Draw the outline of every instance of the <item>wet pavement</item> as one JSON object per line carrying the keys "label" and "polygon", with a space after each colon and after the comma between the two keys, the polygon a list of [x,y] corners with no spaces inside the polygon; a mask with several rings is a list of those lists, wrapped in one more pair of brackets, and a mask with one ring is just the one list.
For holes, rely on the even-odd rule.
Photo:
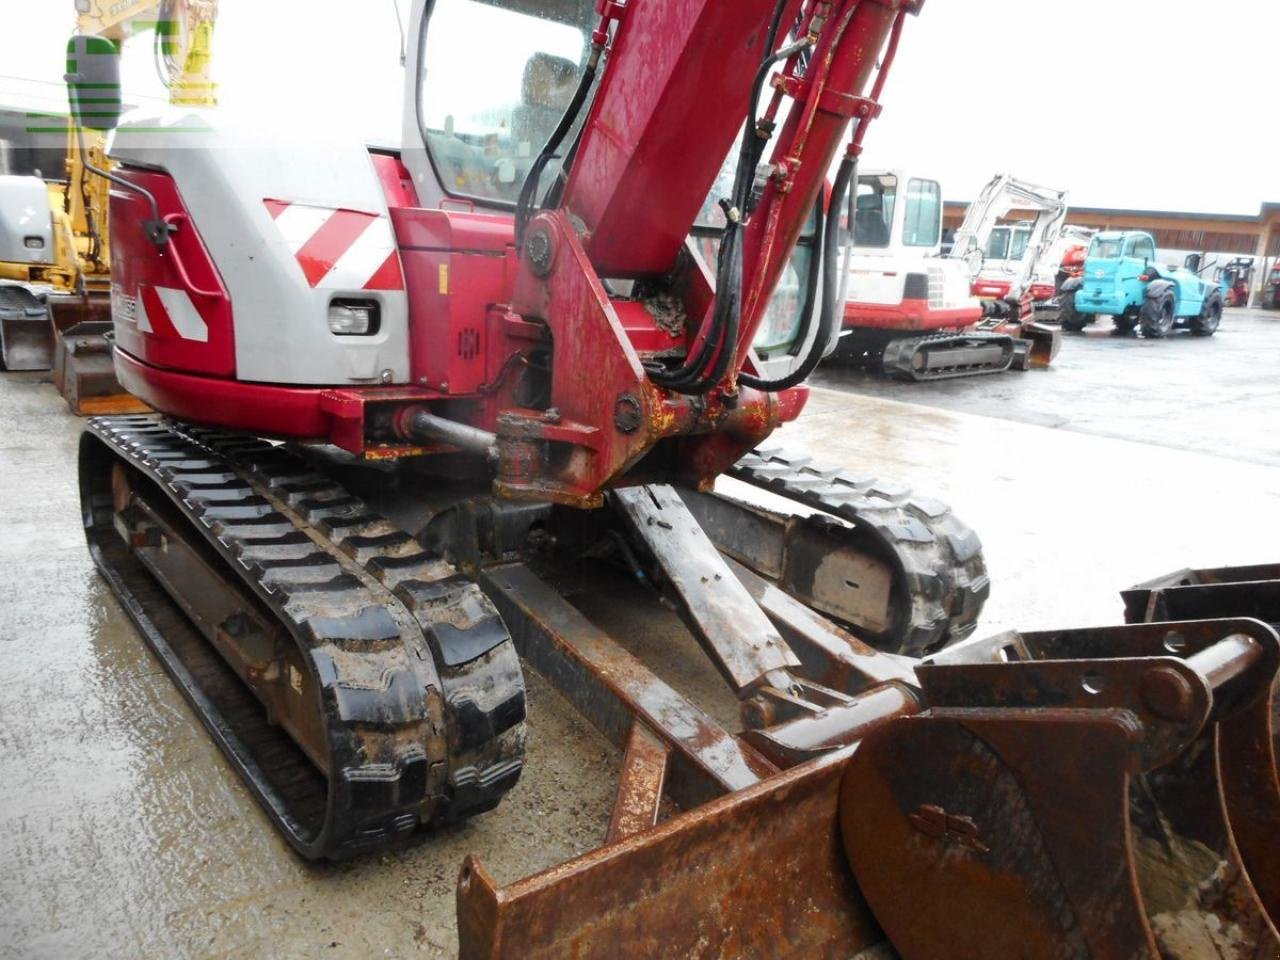
{"label": "wet pavement", "polygon": [[1202,339],[1180,330],[1163,340],[1147,340],[1139,336],[1112,336],[1110,319],[1104,317],[1081,333],[1064,333],[1062,349],[1049,369],[918,384],[893,381],[828,361],[812,381],[835,389],[1032,424],[1197,451],[1276,466],[1280,464],[1280,431],[1275,418],[1280,409],[1280,311],[1228,309],[1216,335]]}
{"label": "wet pavement", "polygon": [[[525,776],[498,811],[393,853],[339,866],[308,867],[275,834],[95,575],[80,530],[74,468],[79,424],[38,376],[3,374],[0,385],[0,707],[0,957],[336,957],[453,957],[453,888],[463,856],[474,851],[501,884],[598,844],[607,823],[618,759],[615,751],[536,676],[530,677],[532,743]],[[1173,339],[1162,344],[1072,336],[1053,370],[921,386],[888,384],[845,372],[822,372],[805,416],[778,438],[815,449],[826,459],[903,481],[949,501],[984,539],[995,589],[980,630],[1097,624],[1119,620],[1118,588],[1177,567],[1274,561],[1274,531],[1280,527],[1280,316],[1231,314],[1213,340]],[[609,598],[595,597],[583,607],[639,653],[666,651],[661,674],[698,700],[716,685],[706,661],[671,656],[670,643],[689,649],[677,619],[666,611],[633,616]],[[717,716],[733,711],[722,695],[710,707]]]}

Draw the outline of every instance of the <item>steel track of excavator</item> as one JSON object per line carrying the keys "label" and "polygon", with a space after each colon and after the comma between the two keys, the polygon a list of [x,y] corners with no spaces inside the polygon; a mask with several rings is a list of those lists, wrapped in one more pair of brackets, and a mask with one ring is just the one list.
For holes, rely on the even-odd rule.
{"label": "steel track of excavator", "polygon": [[299,852],[309,858],[343,858],[385,845],[424,823],[451,822],[494,807],[520,776],[525,738],[524,684],[516,653],[502,621],[481,589],[294,455],[267,442],[168,424],[147,416],[93,419],[82,439],[82,494],[88,539],[95,561],[133,621],[269,815]]}

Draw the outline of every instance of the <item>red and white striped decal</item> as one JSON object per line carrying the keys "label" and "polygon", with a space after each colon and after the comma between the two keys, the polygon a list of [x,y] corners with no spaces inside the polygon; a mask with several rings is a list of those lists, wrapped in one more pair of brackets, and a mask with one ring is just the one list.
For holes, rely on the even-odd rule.
{"label": "red and white striped decal", "polygon": [[297,260],[311,287],[375,290],[404,290],[404,284],[391,225],[387,217],[355,210],[329,208],[265,198],[264,203],[291,252]]}

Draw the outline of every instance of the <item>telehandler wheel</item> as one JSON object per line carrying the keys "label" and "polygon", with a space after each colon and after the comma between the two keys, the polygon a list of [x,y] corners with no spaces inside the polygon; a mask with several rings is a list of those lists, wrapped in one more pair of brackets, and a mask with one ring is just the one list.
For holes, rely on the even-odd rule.
{"label": "telehandler wheel", "polygon": [[1174,325],[1176,309],[1173,292],[1167,292],[1157,297],[1146,299],[1139,312],[1139,320],[1143,335],[1148,338],[1163,338],[1168,334]]}
{"label": "telehandler wheel", "polygon": [[1216,291],[1209,294],[1199,315],[1191,319],[1190,328],[1193,335],[1205,337],[1210,336],[1218,329],[1223,313],[1223,304],[1221,296]]}
{"label": "telehandler wheel", "polygon": [[1059,319],[1061,329],[1065,331],[1078,332],[1082,331],[1087,324],[1093,320],[1093,315],[1080,313],[1076,310],[1075,301],[1075,291],[1071,291],[1061,295]]}

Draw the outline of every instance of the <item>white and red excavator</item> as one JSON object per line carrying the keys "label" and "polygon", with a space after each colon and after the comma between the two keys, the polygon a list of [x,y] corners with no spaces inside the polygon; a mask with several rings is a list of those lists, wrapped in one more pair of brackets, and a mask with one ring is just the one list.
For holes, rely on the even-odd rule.
{"label": "white and red excavator", "polygon": [[[1162,918],[1172,913],[1210,938],[1243,932],[1259,956],[1275,954],[1280,882],[1270,691],[1280,662],[1274,568],[1186,573],[1130,591],[1130,625],[973,637],[989,586],[978,539],[942,504],[865,472],[825,466],[770,446],[773,432],[802,413],[810,375],[838,325],[839,219],[825,216],[824,179],[839,157],[832,206],[840,210],[914,0],[415,0],[409,17],[403,138],[399,150],[373,150],[333,129],[319,141],[253,138],[218,113],[174,109],[104,118],[87,93],[119,81],[114,51],[81,44],[71,85],[78,118],[113,130],[111,212],[114,360],[120,380],[158,414],[94,418],[82,436],[80,478],[90,552],[129,616],[282,835],[306,859],[357,857],[498,807],[527,761],[525,671],[536,670],[623,752],[617,804],[601,846],[544,872],[499,887],[476,857],[462,863],[456,893],[461,958],[847,958],[886,939],[905,960],[1174,957]],[[741,724],[716,720],[583,611],[582,597],[603,595],[645,611],[677,610],[693,640],[663,649],[668,660],[700,644],[741,704]],[[710,194],[716,235],[709,260],[694,228]],[[752,346],[778,302],[790,316],[770,319],[768,362]]]}
{"label": "white and red excavator", "polygon": [[[1053,241],[1065,210],[1059,193],[1050,204],[1050,193],[1002,174],[991,181],[968,210],[950,248],[944,254],[942,242],[943,196],[938,181],[895,170],[862,172],[842,222],[852,223],[839,358],[879,367],[886,375],[913,381],[938,380],[1049,366],[1059,347],[1058,332],[1033,322],[1028,296],[1036,257]],[[1003,223],[1012,205],[1029,201],[1043,209],[1038,220],[1021,224]]]}

